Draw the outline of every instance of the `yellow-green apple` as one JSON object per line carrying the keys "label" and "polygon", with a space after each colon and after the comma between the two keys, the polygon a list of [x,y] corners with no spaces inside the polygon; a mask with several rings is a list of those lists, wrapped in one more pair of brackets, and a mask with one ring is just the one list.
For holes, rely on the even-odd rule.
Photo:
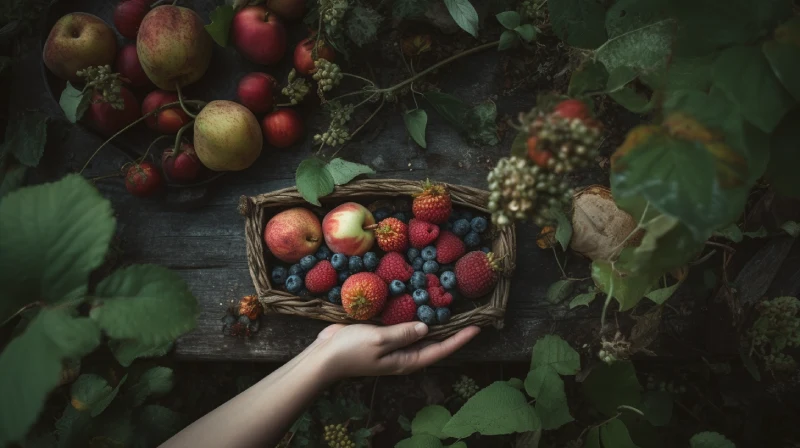
{"label": "yellow-green apple", "polygon": [[285,28],[277,16],[269,11],[263,6],[248,6],[237,12],[232,21],[231,30],[233,43],[239,52],[252,62],[265,65],[276,64],[285,54],[287,37]]}
{"label": "yellow-green apple", "polygon": [[76,72],[91,66],[114,65],[117,48],[115,35],[112,29],[99,17],[86,13],[76,12],[61,17],[52,28],[44,45],[43,56],[44,64],[58,77],[73,82],[82,81]]}
{"label": "yellow-green apple", "polygon": [[269,220],[264,231],[264,240],[271,253],[281,260],[287,263],[295,263],[305,256],[313,254],[317,251],[323,240],[320,222],[316,215],[308,209],[297,207],[280,212]]}
{"label": "yellow-green apple", "polygon": [[194,144],[197,155],[202,163],[208,168],[215,171],[238,171],[247,168],[255,162],[262,150],[263,139],[258,121],[251,111],[242,105],[231,101],[223,100],[209,102],[197,116],[194,123]]}
{"label": "yellow-green apple", "polygon": [[204,23],[195,12],[187,8],[169,5],[162,5],[151,10],[144,18],[139,28],[137,39],[137,50],[140,62],[146,74],[158,88],[172,91],[197,81],[207,71],[212,55],[212,39],[204,27]]}
{"label": "yellow-green apple", "polygon": [[329,212],[324,218],[322,224],[323,233],[327,246],[335,253],[341,253],[349,256],[356,255],[362,255],[372,248],[374,241],[374,231],[368,228],[376,223],[372,214],[366,207],[354,202],[348,202],[340,205]]}

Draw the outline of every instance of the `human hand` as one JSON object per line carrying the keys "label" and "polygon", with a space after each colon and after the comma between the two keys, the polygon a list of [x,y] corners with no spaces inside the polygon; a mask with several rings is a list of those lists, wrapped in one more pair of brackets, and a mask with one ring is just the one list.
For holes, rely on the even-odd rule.
{"label": "human hand", "polygon": [[445,340],[438,342],[414,344],[427,334],[429,328],[422,322],[409,322],[390,326],[377,326],[362,324],[347,325],[336,324],[326,327],[319,335],[314,344],[325,365],[325,371],[337,378],[406,374],[427,366],[448,356],[460,348],[480,332],[480,328],[476,326],[467,327]]}

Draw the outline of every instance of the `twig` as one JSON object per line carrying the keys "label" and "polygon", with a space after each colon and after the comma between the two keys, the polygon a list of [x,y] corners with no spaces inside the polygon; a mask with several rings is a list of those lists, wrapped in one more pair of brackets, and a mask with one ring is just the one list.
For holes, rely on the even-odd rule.
{"label": "twig", "polygon": [[[381,102],[377,108],[373,112],[358,128],[351,133],[350,138],[351,139],[360,131],[361,131],[370,120],[375,117],[380,110],[381,110],[385,103],[385,99],[382,98]],[[330,157],[331,159],[335,157],[341,150],[345,145],[341,145]]]}
{"label": "twig", "polygon": [[562,274],[563,278],[567,278],[568,277],[561,263],[556,251],[555,246],[554,244],[551,248],[553,252],[554,256],[555,259]]}
{"label": "twig", "polygon": [[151,149],[156,143],[166,138],[170,137],[166,135],[162,135],[153,140],[149,146],[148,147],[145,153],[140,158],[138,163],[140,163],[145,160]]}
{"label": "twig", "polygon": [[709,259],[716,253],[716,249],[713,249],[705,255],[699,259],[689,263],[690,266],[693,266],[698,265],[703,263]]}
{"label": "twig", "polygon": [[364,77],[348,73],[342,73],[343,76],[349,77],[361,80],[369,84],[374,86],[375,84],[374,82]]}
{"label": "twig", "polygon": [[0,327],[4,326],[10,321],[20,314],[24,312],[29,309],[33,308],[37,306],[45,306],[45,303],[41,301],[38,301],[27,304],[3,321]]}
{"label": "twig", "polygon": [[194,119],[198,115],[191,113],[185,105],[180,84],[176,83],[176,88],[180,105],[184,112],[189,116]]}
{"label": "twig", "polygon": [[725,244],[711,241],[706,241],[705,244],[711,246],[719,247],[727,251],[728,252],[734,253],[736,250],[733,248]]}
{"label": "twig", "polygon": [[177,156],[180,152],[182,140],[183,135],[188,128],[192,126],[194,122],[190,120],[190,122],[180,128],[176,134],[173,151],[173,153]]}
{"label": "twig", "polygon": [[374,381],[373,386],[370,402],[368,417],[366,422],[365,427],[369,427],[371,420],[373,406],[377,387],[379,376],[376,376]]}

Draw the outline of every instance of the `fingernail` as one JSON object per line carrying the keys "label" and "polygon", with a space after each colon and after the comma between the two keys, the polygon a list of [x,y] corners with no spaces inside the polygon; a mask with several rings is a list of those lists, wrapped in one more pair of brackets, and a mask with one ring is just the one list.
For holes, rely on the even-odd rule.
{"label": "fingernail", "polygon": [[421,322],[416,324],[414,328],[416,332],[420,337],[425,335],[426,334],[428,329],[427,325]]}

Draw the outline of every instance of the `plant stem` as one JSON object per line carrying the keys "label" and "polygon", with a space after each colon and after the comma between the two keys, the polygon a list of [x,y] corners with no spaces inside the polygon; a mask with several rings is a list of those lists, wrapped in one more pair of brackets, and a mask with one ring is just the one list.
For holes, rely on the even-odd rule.
{"label": "plant stem", "polygon": [[554,257],[562,274],[563,278],[567,278],[568,277],[560,261],[558,256],[554,244],[551,248],[553,252],[554,256]]}
{"label": "plant stem", "polygon": [[180,153],[181,144],[181,140],[183,135],[187,129],[195,123],[191,121],[180,128],[176,134],[174,146],[173,150],[173,154],[176,155]]}
{"label": "plant stem", "polygon": [[176,88],[180,105],[184,112],[193,119],[196,118],[196,114],[194,114],[188,110],[189,109],[185,106],[182,92],[180,84],[176,83]]}
{"label": "plant stem", "polygon": [[94,182],[114,177],[121,177],[123,174],[119,172],[117,173],[111,174],[97,177],[90,179],[89,180],[89,181]]}
{"label": "plant stem", "polygon": [[602,310],[601,319],[601,326],[600,331],[601,333],[605,330],[605,325],[607,309],[613,296],[614,285],[613,281],[614,269],[614,264],[612,261],[611,266],[611,274],[609,277],[610,284],[608,293]]}
{"label": "plant stem", "polygon": [[343,72],[342,75],[344,76],[353,78],[361,80],[369,84],[374,86],[375,84],[374,82],[368,79],[367,78],[352,74]]}
{"label": "plant stem", "polygon": [[634,407],[627,405],[620,405],[616,408],[620,411],[624,409],[635,413],[643,417],[644,417],[644,413],[640,410]]}
{"label": "plant stem", "polygon": [[169,138],[169,136],[163,135],[162,135],[153,140],[142,157],[139,159],[139,163],[140,163],[145,160],[151,149],[155,144],[165,138]]}
{"label": "plant stem", "polygon": [[288,103],[282,103],[280,104],[276,104],[275,107],[291,107],[296,106],[296,104]]}
{"label": "plant stem", "polygon": [[[376,108],[370,116],[355,130],[351,133],[349,139],[351,139],[361,130],[362,130],[369,121],[376,116],[379,111],[381,110],[385,103],[385,99],[382,98],[380,105]],[[345,145],[341,145],[330,157],[332,159],[338,154]]]}

